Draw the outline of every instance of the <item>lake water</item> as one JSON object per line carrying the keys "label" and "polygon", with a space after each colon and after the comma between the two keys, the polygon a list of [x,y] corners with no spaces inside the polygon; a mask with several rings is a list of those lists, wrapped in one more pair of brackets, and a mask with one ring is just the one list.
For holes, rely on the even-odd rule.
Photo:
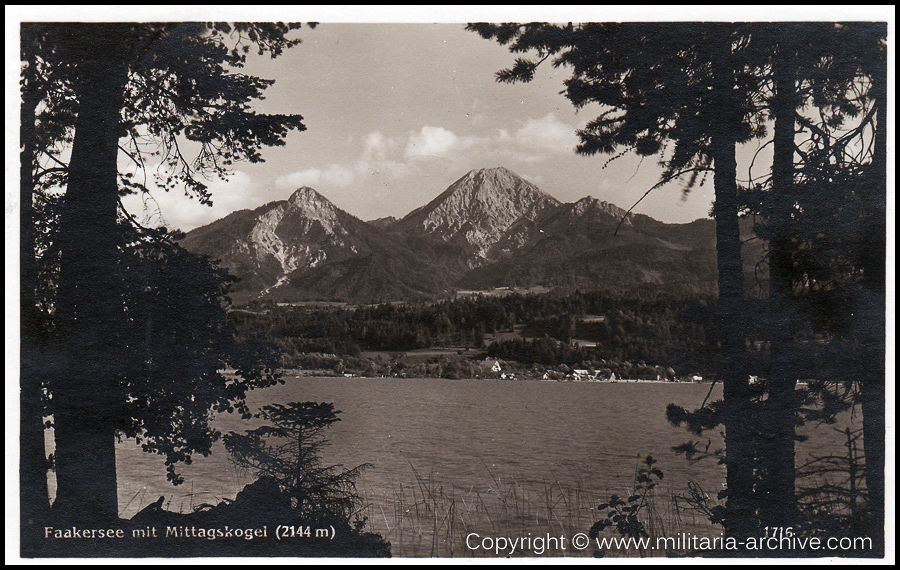
{"label": "lake water", "polygon": [[[613,493],[629,496],[640,459],[651,453],[665,476],[656,492],[656,521],[667,531],[715,532],[701,515],[675,510],[672,496],[686,493],[688,481],[696,481],[713,499],[722,487],[725,471],[713,458],[692,463],[672,451],[672,447],[697,437],[666,422],[665,409],[670,402],[692,409],[699,407],[710,388],[708,384],[624,383],[568,383],[524,381],[369,378],[285,378],[287,384],[250,393],[252,408],[274,402],[307,401],[333,402],[342,419],[326,432],[331,442],[325,451],[325,461],[350,467],[371,462],[358,483],[366,502],[367,527],[390,539],[394,556],[471,556],[465,545],[466,534],[518,536],[586,532],[596,519],[595,506]],[[186,482],[177,488],[166,482],[163,458],[144,453],[132,442],[122,442],[117,449],[120,516],[129,517],[164,494],[169,510],[186,511],[200,504],[232,496],[253,478],[234,468],[220,442],[208,458],[196,457],[193,465],[180,467]],[[801,446],[799,455],[837,449],[841,439],[829,428],[807,428],[816,434]],[[257,426],[226,414],[215,419],[218,429],[241,431]],[[711,433],[710,451],[723,447],[720,435]],[[711,399],[721,398],[721,387],[715,387]]]}

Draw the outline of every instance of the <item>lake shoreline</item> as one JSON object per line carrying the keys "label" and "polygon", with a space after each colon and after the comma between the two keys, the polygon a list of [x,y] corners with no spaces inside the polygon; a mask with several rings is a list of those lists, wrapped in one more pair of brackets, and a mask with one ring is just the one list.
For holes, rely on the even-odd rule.
{"label": "lake shoreline", "polygon": [[371,376],[352,374],[330,374],[322,370],[280,369],[280,375],[299,378],[325,378],[371,380],[384,379],[407,380],[438,380],[463,381],[488,380],[506,382],[520,382],[524,381],[533,382],[559,383],[612,384],[622,383],[627,384],[635,383],[644,384],[679,384],[692,385],[703,384],[708,385],[717,382],[713,380],[686,381],[631,379],[603,380],[547,379],[531,377],[509,377],[505,378],[495,377],[455,378],[448,378],[429,376]]}

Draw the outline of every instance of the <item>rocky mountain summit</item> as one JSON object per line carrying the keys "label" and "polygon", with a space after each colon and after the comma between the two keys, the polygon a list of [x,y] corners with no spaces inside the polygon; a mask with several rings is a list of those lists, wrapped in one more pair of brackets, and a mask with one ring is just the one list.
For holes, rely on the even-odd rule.
{"label": "rocky mountain summit", "polygon": [[330,266],[353,259],[382,255],[413,255],[403,244],[396,243],[380,229],[363,221],[340,209],[312,188],[302,187],[294,192],[286,201],[273,202],[254,210],[241,210],[213,223],[189,232],[181,244],[186,248],[218,259],[242,280],[235,286],[235,297],[242,300],[265,296],[282,288],[290,289],[292,279],[309,273],[326,265]]}
{"label": "rocky mountain summit", "polygon": [[242,210],[188,233],[182,243],[186,248],[219,259],[240,279],[232,294],[237,304],[260,298],[282,301],[333,300],[352,302],[377,302],[437,298],[451,294],[458,288],[474,289],[507,286],[534,286],[629,289],[634,287],[664,285],[706,294],[715,289],[714,222],[700,219],[690,224],[666,224],[642,215],[628,213],[613,204],[590,197],[564,204],[504,167],[470,171],[429,202],[399,220],[389,217],[365,222],[340,209],[311,187],[297,189],[287,200],[272,202],[254,210]]}
{"label": "rocky mountain summit", "polygon": [[454,242],[471,249],[472,254],[480,262],[488,258],[489,251],[515,223],[524,220],[533,221],[546,212],[560,205],[559,201],[506,168],[498,167],[471,171],[452,184],[442,193],[426,205],[411,212],[397,224],[397,228],[406,232],[429,234],[447,242]]}

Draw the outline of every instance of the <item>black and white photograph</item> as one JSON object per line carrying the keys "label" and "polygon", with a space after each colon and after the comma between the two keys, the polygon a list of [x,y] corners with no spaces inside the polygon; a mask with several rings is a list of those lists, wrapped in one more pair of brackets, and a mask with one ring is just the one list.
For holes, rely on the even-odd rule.
{"label": "black and white photograph", "polygon": [[700,563],[744,562],[895,563],[894,266],[894,14],[888,6],[727,7],[299,6],[294,7],[20,6],[6,8],[6,562],[25,565],[50,561],[132,563],[171,558],[216,565],[234,559],[285,564],[400,558],[442,563],[521,561]]}

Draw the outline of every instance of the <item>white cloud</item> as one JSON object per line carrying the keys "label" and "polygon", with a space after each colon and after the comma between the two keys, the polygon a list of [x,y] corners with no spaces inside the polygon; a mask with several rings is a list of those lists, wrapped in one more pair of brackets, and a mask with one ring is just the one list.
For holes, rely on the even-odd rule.
{"label": "white cloud", "polygon": [[392,178],[399,178],[407,174],[409,169],[405,163],[393,157],[400,144],[394,139],[385,136],[379,131],[374,131],[366,135],[362,157],[354,166],[354,170],[360,175],[372,175],[385,174]]}
{"label": "white cloud", "polygon": [[418,156],[427,156],[446,157],[447,154],[461,146],[462,142],[460,138],[453,132],[442,127],[435,127],[426,125],[417,133],[411,133],[404,153],[407,158]]}
{"label": "white cloud", "polygon": [[364,143],[364,148],[362,160],[366,162],[381,161],[386,160],[388,153],[394,149],[397,145],[396,141],[383,135],[380,131],[374,131],[366,135]]}
{"label": "white cloud", "polygon": [[575,127],[557,119],[552,112],[541,118],[531,118],[512,132],[508,129],[500,128],[494,133],[486,136],[460,135],[443,127],[426,125],[419,132],[410,132],[404,153],[404,158],[429,157],[449,158],[465,163],[498,160],[532,164],[557,157],[561,154],[571,154],[578,142]]}

